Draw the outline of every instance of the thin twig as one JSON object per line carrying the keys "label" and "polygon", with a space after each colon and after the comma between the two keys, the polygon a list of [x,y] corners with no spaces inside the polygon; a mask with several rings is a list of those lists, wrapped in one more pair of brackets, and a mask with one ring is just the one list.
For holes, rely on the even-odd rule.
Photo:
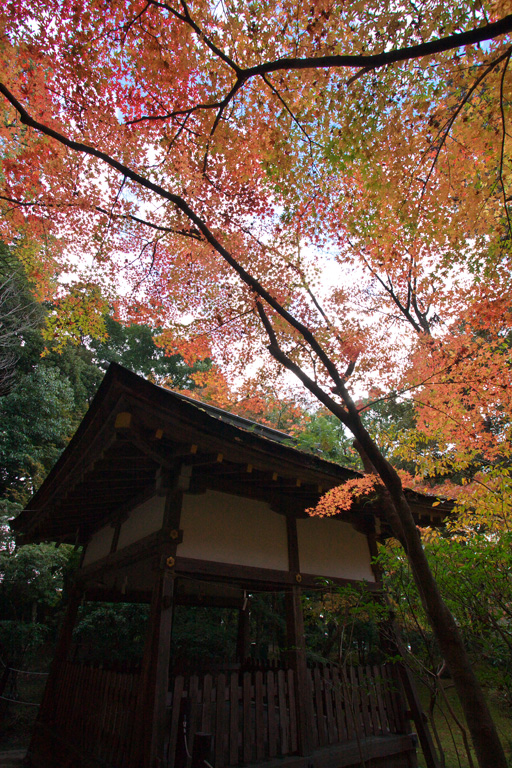
{"label": "thin twig", "polygon": [[420,198],[420,203],[422,202],[428,185],[436,165],[442,149],[448,137],[453,124],[463,108],[468,102],[476,89],[487,76],[491,72],[505,59],[509,60],[512,49],[508,48],[506,52],[493,61],[475,81],[468,91],[461,100],[447,124],[445,128],[440,142],[437,147],[433,161],[423,185],[423,187]]}

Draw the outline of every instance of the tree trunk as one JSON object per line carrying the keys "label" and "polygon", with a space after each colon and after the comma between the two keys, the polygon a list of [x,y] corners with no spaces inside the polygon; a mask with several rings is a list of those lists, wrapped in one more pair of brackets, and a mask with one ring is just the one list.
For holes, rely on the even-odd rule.
{"label": "tree trunk", "polygon": [[382,496],[383,506],[395,536],[405,549],[421,599],[441,652],[452,677],[468,726],[480,768],[507,768],[507,761],[480,684],[474,673],[455,620],[444,602],[425,555],[419,532],[414,521],[412,513],[404,494],[400,478],[394,469],[386,460],[362,424],[358,415],[352,415],[350,427],[356,439],[356,447],[368,469],[368,459],[374,472],[380,477],[386,489]]}

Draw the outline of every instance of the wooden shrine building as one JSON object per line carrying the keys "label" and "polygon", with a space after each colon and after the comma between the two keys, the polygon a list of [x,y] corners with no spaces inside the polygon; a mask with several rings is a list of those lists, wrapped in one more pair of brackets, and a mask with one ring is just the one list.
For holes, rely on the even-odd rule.
{"label": "wooden shrine building", "polygon": [[[353,668],[344,672],[332,666],[310,668],[307,663],[300,591],[317,586],[320,578],[338,584],[364,583],[369,591],[380,589],[371,561],[377,536],[384,530],[377,504],[355,508],[341,518],[318,519],[305,513],[325,491],[358,474],[295,449],[287,435],[158,387],[113,363],[74,438],[36,495],[13,524],[20,543],[47,541],[76,543],[83,546],[82,558],[29,751],[33,767],[188,768],[193,746],[212,742],[208,762],[214,768],[247,765],[334,768],[349,766],[416,767],[414,728],[424,740],[420,716],[412,729],[408,718],[417,713],[414,698],[404,699],[402,679],[393,665]],[[150,606],[147,636],[140,668],[129,669],[92,665],[70,654],[78,607],[85,601],[146,603]],[[238,662],[227,669],[176,675],[171,658],[172,613],[180,604],[226,606],[238,609],[240,618]],[[287,646],[279,665],[244,666],[247,595],[251,590],[284,592]],[[419,524],[440,522],[448,509],[423,495],[407,492]]]}

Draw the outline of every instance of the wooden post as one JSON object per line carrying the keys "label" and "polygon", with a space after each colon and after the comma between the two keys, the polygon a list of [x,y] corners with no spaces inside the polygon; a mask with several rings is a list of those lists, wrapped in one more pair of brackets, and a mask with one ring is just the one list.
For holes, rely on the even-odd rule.
{"label": "wooden post", "polygon": [[64,620],[59,637],[54,657],[54,662],[58,663],[66,660],[68,656],[72,641],[72,636],[76,621],[78,611],[82,597],[82,593],[78,587],[74,587],[71,591],[69,597]]}
{"label": "wooden post", "polygon": [[[141,684],[141,692],[138,703],[140,730],[136,739],[137,745],[132,755],[130,766],[134,768],[158,768],[164,764],[167,723],[167,710],[169,690],[170,651],[174,602],[174,570],[177,545],[179,541],[178,530],[182,499],[182,493],[178,487],[178,477],[174,476],[168,484],[163,522],[161,554],[156,565],[149,622],[142,665]],[[173,702],[174,706],[179,706],[180,702]]]}
{"label": "wooden post", "polygon": [[81,601],[82,593],[76,585],[70,592],[63,624],[60,633],[43,696],[38,713],[27,755],[36,758],[40,754],[44,756],[45,754],[55,752],[55,741],[51,731],[44,725],[54,723],[57,702],[56,693],[58,678],[61,673],[61,663],[67,660],[72,641],[72,635]]}
{"label": "wooden post", "polygon": [[287,642],[288,649],[286,653],[287,663],[294,672],[297,686],[296,697],[298,740],[299,755],[310,755],[312,750],[311,734],[313,722],[312,715],[312,693],[310,689],[307,665],[303,617],[301,601],[301,590],[299,584],[301,579],[296,518],[290,514],[286,515],[289,571],[294,574],[297,583],[285,595]]}
{"label": "wooden post", "polygon": [[132,751],[129,764],[130,768],[155,768],[163,764],[163,757],[165,738],[165,723],[169,682],[169,663],[173,605],[174,573],[163,561],[163,567],[157,566],[143,658],[137,707],[137,729],[132,742]]}
{"label": "wooden post", "polygon": [[53,719],[53,708],[56,703],[54,699],[54,692],[60,671],[61,663],[67,660],[72,641],[72,637],[82,597],[81,591],[75,586],[70,593],[64,619],[59,636],[44,693],[38,714],[38,720],[42,720],[47,721]]}
{"label": "wooden post", "polygon": [[210,760],[212,736],[209,733],[197,732],[194,736],[191,761],[191,768],[204,768],[205,762]]}
{"label": "wooden post", "polygon": [[312,694],[309,682],[306,658],[306,652],[300,587],[294,586],[290,591],[285,593],[286,620],[288,649],[286,655],[288,664],[295,674],[297,688],[296,695],[298,742],[299,754],[305,756],[311,754],[312,748],[311,740],[312,722]]}
{"label": "wooden post", "polygon": [[249,608],[248,601],[244,608],[240,608],[238,614],[238,626],[237,639],[236,656],[241,665],[249,655],[249,644],[250,640],[249,631],[250,628],[249,623]]}

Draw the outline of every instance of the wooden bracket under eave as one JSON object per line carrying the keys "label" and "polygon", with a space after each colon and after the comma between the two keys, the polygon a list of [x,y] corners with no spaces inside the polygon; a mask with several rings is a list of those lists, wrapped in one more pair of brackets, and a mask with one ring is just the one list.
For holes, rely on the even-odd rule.
{"label": "wooden bracket under eave", "polygon": [[132,414],[128,412],[119,412],[116,416],[114,426],[116,430],[126,430],[131,428],[132,422]]}

